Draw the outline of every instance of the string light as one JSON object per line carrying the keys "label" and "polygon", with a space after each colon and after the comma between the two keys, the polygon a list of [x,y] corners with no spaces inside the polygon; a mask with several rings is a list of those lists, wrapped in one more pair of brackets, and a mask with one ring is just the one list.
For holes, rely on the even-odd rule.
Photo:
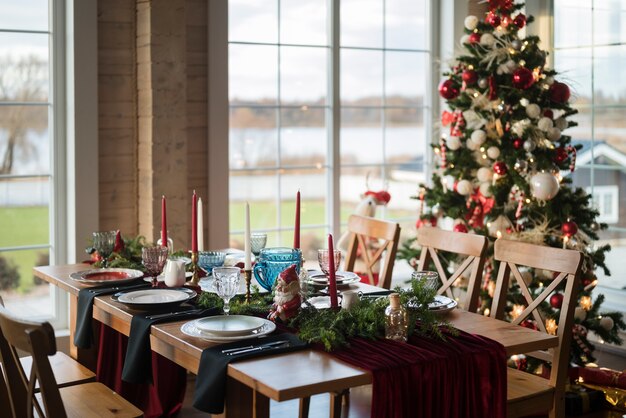
{"label": "string light", "polygon": [[582,296],[580,299],[580,305],[584,310],[588,311],[591,309],[592,305],[592,301],[590,296]]}
{"label": "string light", "polygon": [[485,317],[489,316],[490,312],[490,309],[488,308],[486,308],[483,313]]}
{"label": "string light", "polygon": [[514,304],[511,312],[511,316],[513,320],[517,319],[522,313],[524,311],[525,307],[524,305]]}

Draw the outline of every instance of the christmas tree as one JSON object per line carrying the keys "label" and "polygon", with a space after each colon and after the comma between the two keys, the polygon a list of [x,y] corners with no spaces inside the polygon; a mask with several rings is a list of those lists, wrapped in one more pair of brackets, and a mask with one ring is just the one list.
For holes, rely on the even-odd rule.
{"label": "christmas tree", "polygon": [[[593,299],[591,294],[597,282],[593,271],[600,269],[609,274],[604,257],[610,246],[593,247],[598,231],[608,226],[595,221],[599,213],[590,206],[591,196],[580,188],[574,188],[568,174],[575,170],[576,151],[581,145],[573,145],[565,130],[577,124],[567,119],[578,112],[569,105],[570,89],[546,63],[547,53],[539,48],[538,36],[521,37],[520,30],[534,20],[522,13],[523,4],[516,4],[511,0],[488,0],[489,9],[484,17],[468,16],[465,20],[465,34],[461,40],[465,53],[457,58],[438,89],[450,109],[441,114],[442,138],[433,148],[436,164],[431,185],[420,185],[417,228],[435,226],[442,217],[452,218],[454,231],[473,233],[577,250],[584,254],[582,282],[578,291],[579,305],[576,309],[572,359],[577,365],[594,361],[587,333],[593,330],[604,342],[622,344],[617,331],[626,327],[621,314],[616,312],[601,312],[602,294]],[[495,278],[493,261],[489,259],[484,275],[481,312],[488,314]],[[523,273],[531,291],[538,293],[553,278],[548,272],[531,270]],[[558,318],[562,297],[558,290],[541,307],[545,321]],[[519,290],[514,287],[507,313],[512,318],[522,310],[525,302]],[[415,266],[420,253],[412,241],[401,248],[400,256]],[[528,319],[525,324],[531,327],[537,326]]]}

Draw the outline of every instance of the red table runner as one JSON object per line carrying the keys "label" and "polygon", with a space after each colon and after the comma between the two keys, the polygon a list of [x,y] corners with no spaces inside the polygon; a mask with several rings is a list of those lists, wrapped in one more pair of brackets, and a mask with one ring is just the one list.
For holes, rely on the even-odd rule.
{"label": "red table runner", "polygon": [[359,338],[351,341],[350,347],[330,353],[341,360],[369,371],[373,374],[373,388],[371,418],[427,417],[440,418],[476,418],[480,417],[497,418],[506,416],[507,383],[506,354],[503,346],[495,341],[479,336],[460,332],[458,336],[448,336],[446,342],[415,335],[410,338],[408,344],[386,340],[373,341]]}

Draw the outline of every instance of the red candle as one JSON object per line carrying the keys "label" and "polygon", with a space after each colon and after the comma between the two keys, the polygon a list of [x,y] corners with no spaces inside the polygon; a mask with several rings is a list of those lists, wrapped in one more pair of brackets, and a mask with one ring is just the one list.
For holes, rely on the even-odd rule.
{"label": "red candle", "polygon": [[300,192],[298,189],[296,200],[295,226],[294,229],[294,240],[293,247],[296,248],[300,248]]}
{"label": "red candle", "polygon": [[197,195],[195,189],[192,198],[192,211],[191,234],[191,251],[194,253],[198,251],[197,230]]}
{"label": "red candle", "polygon": [[167,239],[168,241],[167,234],[167,227],[166,206],[166,199],[164,195],[162,197],[162,215],[161,236],[161,245],[165,247],[167,247]]}
{"label": "red candle", "polygon": [[337,287],[335,272],[334,247],[332,234],[328,234],[328,243],[329,275],[329,292],[331,308],[338,308]]}

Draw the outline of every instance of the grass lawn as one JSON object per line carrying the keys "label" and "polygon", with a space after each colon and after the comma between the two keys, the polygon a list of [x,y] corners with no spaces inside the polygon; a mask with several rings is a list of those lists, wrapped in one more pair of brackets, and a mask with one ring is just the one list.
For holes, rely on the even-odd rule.
{"label": "grass lawn", "polygon": [[[0,207],[0,247],[46,244],[49,242],[49,230],[48,207],[42,206],[35,207]],[[20,250],[0,252],[1,256],[17,266],[20,279],[18,291],[26,292],[34,286],[32,270],[41,254],[47,254],[48,250]]]}

